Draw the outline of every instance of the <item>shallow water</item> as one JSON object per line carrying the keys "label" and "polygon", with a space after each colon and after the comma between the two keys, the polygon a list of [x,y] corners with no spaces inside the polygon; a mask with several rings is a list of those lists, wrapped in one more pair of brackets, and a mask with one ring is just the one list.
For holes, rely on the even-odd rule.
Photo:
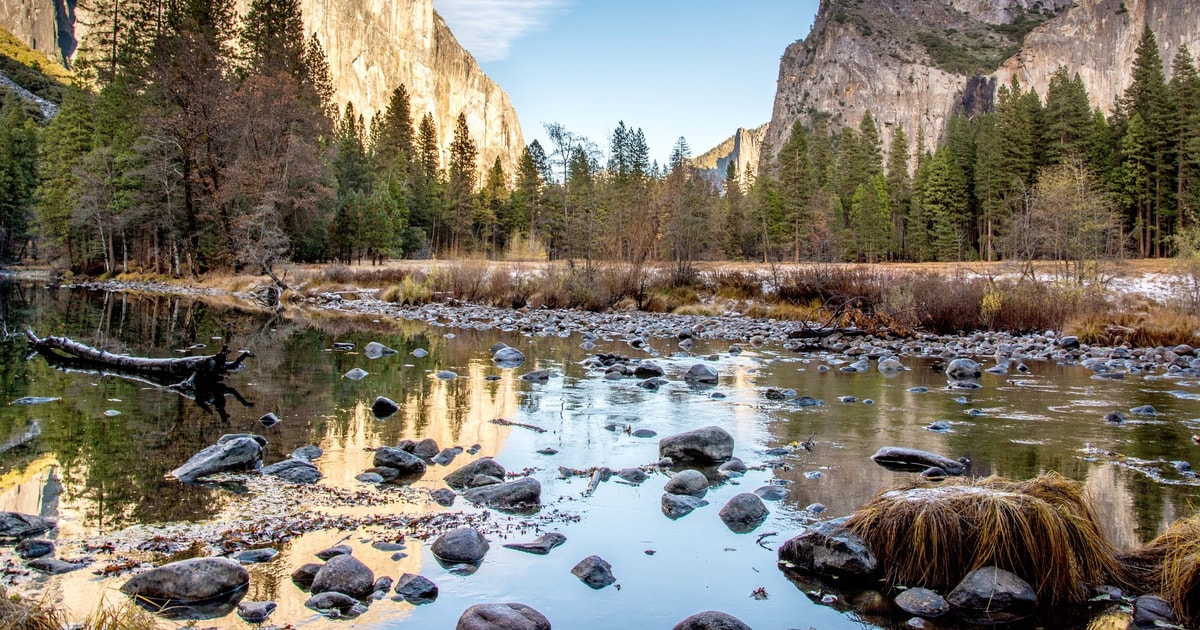
{"label": "shallow water", "polygon": [[[315,628],[340,626],[302,607],[306,597],[287,577],[317,551],[344,540],[377,575],[424,574],[441,587],[437,602],[417,607],[388,599],[373,603],[355,627],[448,628],[473,603],[518,601],[535,607],[561,628],[666,628],[699,610],[725,610],[756,628],[860,628],[862,619],[815,603],[776,568],[774,548],[814,520],[846,515],[884,488],[916,477],[878,467],[868,457],[882,445],[917,447],[971,460],[970,474],[1023,478],[1053,470],[1085,483],[1111,539],[1125,549],[1150,539],[1175,519],[1191,514],[1200,486],[1171,463],[1193,457],[1192,433],[1200,431],[1197,382],[1134,374],[1121,381],[1095,380],[1085,368],[1030,362],[1030,374],[985,375],[981,391],[951,391],[926,359],[904,358],[910,370],[894,376],[817,369],[840,357],[795,354],[769,345],[731,356],[727,342],[696,341],[692,356],[657,357],[672,382],[657,391],[640,390],[635,379],[607,382],[579,364],[596,351],[645,356],[623,342],[601,340],[591,353],[580,348],[581,339],[441,328],[426,323],[284,317],[177,297],[93,293],[2,284],[0,300],[7,329],[64,335],[117,352],[165,357],[200,343],[213,353],[231,323],[234,345],[257,355],[227,381],[252,407],[229,396],[208,409],[169,390],[111,376],[52,370],[41,357],[26,361],[24,342],[0,344],[0,402],[29,397],[59,398],[30,405],[0,404],[0,508],[57,517],[61,557],[84,556],[83,542],[113,542],[116,555],[99,554],[95,566],[60,577],[17,576],[20,591],[45,591],[83,616],[102,601],[116,602],[125,577],[102,579],[91,572],[118,558],[162,562],[164,557],[122,551],[155,535],[217,536],[232,525],[276,516],[321,513],[361,519],[395,514],[468,513],[483,524],[493,547],[476,573],[462,577],[440,567],[417,537],[409,535],[404,559],[370,545],[408,532],[386,523],[345,531],[327,529],[292,537],[271,562],[253,566],[249,599],[279,602],[269,622]],[[782,459],[708,491],[709,506],[673,522],[659,511],[663,474],[634,487],[611,479],[586,497],[587,477],[560,478],[557,467],[617,469],[656,462],[658,438],[636,438],[624,429],[649,429],[662,436],[715,423],[735,436],[735,454],[752,467]],[[276,462],[301,445],[321,445],[322,487],[338,494],[267,484],[242,475],[223,485],[183,485],[165,474],[224,433],[259,432],[270,441],[264,462]],[[460,499],[448,511],[425,498],[447,472],[481,456],[493,456],[511,472],[529,468],[542,485],[543,508],[538,515],[513,517],[472,508]],[[431,470],[409,489],[376,489],[353,478],[372,463],[369,448],[428,436],[444,447],[481,445],[479,453]],[[732,533],[716,515],[731,496],[771,483],[787,484],[788,498],[767,503],[771,517],[748,535]],[[594,553],[609,561],[620,585],[593,591],[568,572],[577,561]],[[721,382],[715,389],[692,389],[679,380],[688,367],[714,353]],[[561,531],[569,540],[546,556],[532,556],[500,545],[534,539],[538,531]],[[531,357],[518,369],[500,369],[491,363],[489,347],[503,340]],[[363,345],[378,340],[400,354],[373,360],[358,352],[329,351],[335,341]],[[1104,413],[1148,404],[1160,413],[1117,426],[1102,421]],[[787,388],[824,401],[819,407],[765,399],[766,387]],[[370,403],[380,394],[399,402],[401,412],[381,422],[370,414]],[[518,376],[539,367],[559,374],[545,384],[525,383]],[[766,449],[811,440],[812,446],[779,458],[764,454]],[[247,625],[231,614],[203,624],[238,629]],[[545,433],[490,422],[498,417],[544,428]],[[371,374],[358,382],[341,377],[356,366]],[[268,411],[283,421],[268,429],[257,422]],[[939,419],[950,423],[948,433],[925,428]],[[432,376],[449,369],[459,377],[445,382]],[[814,502],[828,507],[821,515],[805,511]],[[0,548],[0,562],[12,562],[11,548]],[[764,587],[767,600],[750,597]]]}

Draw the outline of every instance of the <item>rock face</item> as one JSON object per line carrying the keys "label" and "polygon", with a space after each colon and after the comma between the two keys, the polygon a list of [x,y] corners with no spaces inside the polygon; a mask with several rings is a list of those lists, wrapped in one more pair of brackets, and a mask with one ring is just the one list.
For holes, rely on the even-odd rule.
{"label": "rock face", "polygon": [[693,165],[703,177],[719,185],[724,182],[729,164],[734,163],[739,178],[743,185],[750,180],[746,177],[756,175],[763,142],[769,130],[769,123],[754,129],[739,128],[731,138],[700,156],[693,159]]}
{"label": "rock face", "polygon": [[241,590],[237,596],[239,600],[249,582],[249,575],[246,569],[236,562],[225,558],[196,558],[168,564],[134,576],[119,589],[132,598],[143,598],[156,603],[169,602],[181,604],[212,601]]}
{"label": "rock face", "polygon": [[[898,0],[891,2],[856,2],[852,0],[826,0],[821,6],[809,36],[787,47],[781,59],[776,98],[766,139],[773,159],[790,135],[794,122],[801,117],[807,124],[811,112],[834,113],[832,125],[858,127],[865,111],[874,116],[886,150],[897,127],[904,129],[912,147],[920,129],[930,141],[941,137],[951,112],[961,107],[974,114],[991,109],[996,90],[1016,76],[1025,88],[1033,87],[1044,99],[1051,74],[1061,65],[1080,74],[1095,106],[1109,112],[1131,81],[1132,60],[1144,26],[1150,25],[1156,32],[1162,58],[1167,65],[1183,44],[1194,50],[1200,41],[1200,5],[1190,0]],[[961,57],[974,57],[974,64],[946,63],[930,53],[939,47],[968,52]],[[1020,32],[1009,36],[995,26],[1012,25],[1022,18],[1042,22],[1020,41]]]}
{"label": "rock face", "polygon": [[[414,121],[431,112],[436,125],[445,165],[457,117],[465,113],[470,134],[479,148],[478,165],[481,174],[499,157],[505,173],[512,177],[525,144],[517,115],[507,94],[483,72],[472,55],[463,49],[435,9],[433,0],[397,0],[383,3],[374,0],[300,0],[305,34],[315,34],[326,54],[333,79],[334,101],[342,108],[350,101],[367,122],[386,108],[393,90],[403,83],[409,92]],[[75,55],[75,41],[86,41],[88,25],[98,22],[80,2],[57,0],[0,0],[0,24],[28,44],[60,62]],[[236,0],[237,13],[244,14],[250,6],[249,0]]]}

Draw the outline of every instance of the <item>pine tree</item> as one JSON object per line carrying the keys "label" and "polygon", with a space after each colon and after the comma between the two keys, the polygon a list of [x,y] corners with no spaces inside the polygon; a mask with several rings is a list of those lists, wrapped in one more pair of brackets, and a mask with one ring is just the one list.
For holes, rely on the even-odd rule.
{"label": "pine tree", "polygon": [[932,157],[921,197],[924,213],[930,221],[932,254],[940,261],[962,261],[970,254],[965,236],[965,222],[968,200],[965,178],[953,154],[943,146],[937,150]]}
{"label": "pine tree", "polygon": [[746,242],[747,237],[745,197],[737,167],[736,161],[730,160],[726,168],[724,183],[724,252],[727,259],[732,260],[744,260],[753,244]]}
{"label": "pine tree", "polygon": [[0,109],[0,186],[0,262],[22,257],[33,215],[37,178],[38,128],[21,106],[10,102]]}
{"label": "pine tree", "polygon": [[298,82],[307,81],[306,51],[301,8],[298,0],[253,0],[243,21],[243,27],[239,37],[239,49],[245,71],[262,74],[286,73]]}
{"label": "pine tree", "polygon": [[1170,226],[1176,207],[1173,198],[1175,190],[1174,174],[1172,104],[1155,35],[1147,24],[1135,53],[1133,65],[1133,81],[1121,100],[1123,113],[1131,123],[1135,115],[1140,117],[1144,126],[1145,139],[1138,138],[1136,144],[1147,152],[1150,159],[1148,184],[1152,197],[1148,205],[1136,208],[1141,255],[1149,257],[1162,254],[1165,237],[1164,223]]}
{"label": "pine tree", "polygon": [[92,149],[93,131],[92,97],[86,92],[79,90],[68,90],[58,115],[43,132],[40,158],[38,162],[40,185],[38,193],[37,222],[39,232],[54,244],[64,248],[69,262],[73,265],[78,263],[78,245],[68,223],[77,202],[80,184],[75,168],[81,158]]}
{"label": "pine tree", "polygon": [[1176,213],[1178,233],[1190,225],[1194,225],[1200,213],[1200,74],[1187,47],[1182,46],[1173,61],[1173,75],[1170,85],[1171,96],[1175,106],[1174,151],[1177,161],[1177,179],[1176,198],[1178,206]]}
{"label": "pine tree", "polygon": [[886,178],[879,174],[874,176],[865,184],[859,186],[854,195],[850,212],[851,227],[855,236],[856,249],[862,259],[869,263],[879,262],[887,253],[889,241],[891,214],[891,203],[888,195]]}
{"label": "pine tree", "polygon": [[474,196],[478,175],[478,151],[468,129],[465,113],[461,113],[457,119],[450,151],[448,170],[448,202],[450,214],[450,250],[455,253],[461,253],[466,245],[466,237],[471,233],[471,219],[473,215]]}
{"label": "pine tree", "polygon": [[1121,170],[1120,191],[1122,200],[1126,206],[1133,209],[1133,228],[1137,240],[1139,253],[1143,256],[1150,256],[1152,252],[1153,205],[1155,198],[1155,169],[1156,163],[1152,134],[1143,120],[1141,114],[1135,112],[1128,121],[1125,133],[1121,141]]}
{"label": "pine tree", "polygon": [[334,172],[338,187],[339,195],[343,197],[353,192],[369,192],[371,185],[371,174],[365,150],[363,125],[352,103],[348,101],[337,130],[337,147],[334,159]]}
{"label": "pine tree", "polygon": [[1045,110],[1046,130],[1046,164],[1059,164],[1073,158],[1082,157],[1086,152],[1087,143],[1092,121],[1091,108],[1086,90],[1078,73],[1072,76],[1066,66],[1060,66],[1051,77],[1047,93]]}
{"label": "pine tree", "polygon": [[508,215],[510,211],[510,193],[507,186],[507,179],[498,156],[487,173],[479,195],[479,200],[474,220],[477,242],[486,245],[492,256],[498,255],[506,243],[507,236],[511,233],[507,228],[514,223]]}
{"label": "pine tree", "polygon": [[312,88],[317,100],[316,106],[331,122],[337,118],[337,108],[334,100],[335,94],[331,72],[328,63],[327,57],[321,44],[314,32],[306,44],[304,61],[305,65],[304,76],[306,81]]}
{"label": "pine tree", "polygon": [[891,206],[890,228],[891,234],[889,249],[894,256],[898,256],[905,251],[905,227],[907,220],[906,214],[910,205],[912,193],[912,184],[909,171],[910,149],[907,136],[902,126],[897,125],[889,148],[886,174],[887,190]]}
{"label": "pine tree", "polygon": [[813,218],[812,197],[816,179],[810,161],[807,132],[802,121],[798,119],[794,124],[789,138],[780,151],[778,158],[779,197],[782,208],[782,220],[786,223],[776,229],[790,233],[793,262],[799,262],[806,244],[811,240]]}

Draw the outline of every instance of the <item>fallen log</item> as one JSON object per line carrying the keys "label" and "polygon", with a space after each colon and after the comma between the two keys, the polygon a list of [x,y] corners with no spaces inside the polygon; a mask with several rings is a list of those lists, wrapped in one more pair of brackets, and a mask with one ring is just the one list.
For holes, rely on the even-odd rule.
{"label": "fallen log", "polygon": [[140,375],[156,383],[170,385],[186,382],[193,383],[198,381],[210,383],[222,380],[226,373],[239,369],[246,358],[253,357],[253,353],[244,350],[234,361],[226,361],[231,350],[225,345],[218,353],[211,355],[176,358],[149,358],[115,354],[63,337],[53,337],[40,338],[31,330],[26,330],[26,335],[32,349],[44,356],[75,367],[91,367],[99,369],[110,369],[125,373]]}

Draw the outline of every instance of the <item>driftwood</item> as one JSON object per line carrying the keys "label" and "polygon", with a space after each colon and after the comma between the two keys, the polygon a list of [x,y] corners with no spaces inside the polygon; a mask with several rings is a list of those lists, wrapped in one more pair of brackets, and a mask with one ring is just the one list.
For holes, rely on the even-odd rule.
{"label": "driftwood", "polygon": [[176,358],[153,358],[118,355],[63,337],[38,338],[32,330],[26,330],[26,336],[32,348],[47,358],[79,368],[107,369],[141,376],[153,382],[164,385],[203,382],[213,383],[222,380],[226,373],[239,369],[246,358],[253,357],[253,353],[244,350],[234,361],[226,361],[231,350],[225,345],[218,353],[211,355]]}

